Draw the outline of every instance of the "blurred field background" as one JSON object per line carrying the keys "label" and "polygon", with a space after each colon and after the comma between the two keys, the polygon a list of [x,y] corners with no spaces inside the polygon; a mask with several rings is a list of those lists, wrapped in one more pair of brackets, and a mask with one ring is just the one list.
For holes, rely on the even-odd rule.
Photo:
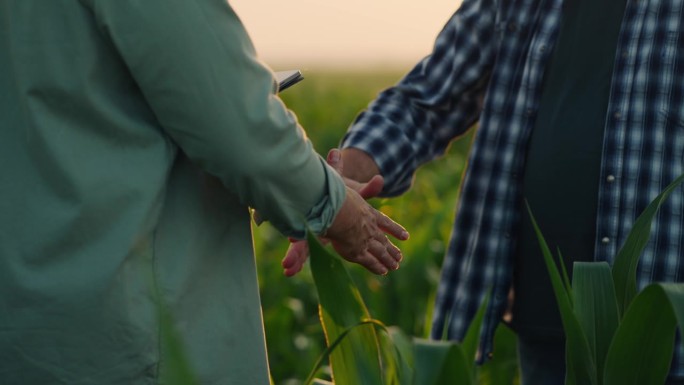
{"label": "blurred field background", "polygon": [[[454,142],[445,156],[421,168],[410,191],[399,198],[371,200],[374,206],[404,225],[411,234],[410,240],[398,243],[404,254],[404,261],[400,269],[384,277],[374,276],[356,265],[346,264],[373,317],[388,325],[397,326],[412,336],[427,337],[430,325],[431,311],[443,256],[454,215],[455,201],[470,139],[468,135]],[[288,244],[268,223],[255,229],[255,243],[271,372],[276,385],[297,385],[307,376],[317,358],[326,346],[318,316],[316,295],[308,265],[294,278],[284,278],[280,264]],[[319,153],[326,154],[329,149],[338,145],[347,128],[359,112],[383,89],[397,82],[404,73],[395,71],[348,72],[324,71],[320,72],[304,72],[305,80],[280,94],[286,105],[295,112]],[[504,352],[505,366],[512,370],[512,346],[508,342],[498,350]]]}

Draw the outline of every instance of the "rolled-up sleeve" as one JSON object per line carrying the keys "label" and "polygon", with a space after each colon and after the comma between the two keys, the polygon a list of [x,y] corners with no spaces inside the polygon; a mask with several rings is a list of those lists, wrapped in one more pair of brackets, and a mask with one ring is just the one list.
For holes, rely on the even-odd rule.
{"label": "rolled-up sleeve", "polygon": [[292,113],[286,108],[274,92],[273,73],[257,59],[252,45],[240,20],[225,0],[82,0],[84,5],[91,8],[100,31],[107,36],[121,56],[163,129],[186,155],[208,172],[220,178],[228,190],[236,194],[243,204],[256,208],[264,218],[286,235],[302,237],[307,226],[318,233],[328,227],[341,206],[345,192],[343,182],[316,152]]}

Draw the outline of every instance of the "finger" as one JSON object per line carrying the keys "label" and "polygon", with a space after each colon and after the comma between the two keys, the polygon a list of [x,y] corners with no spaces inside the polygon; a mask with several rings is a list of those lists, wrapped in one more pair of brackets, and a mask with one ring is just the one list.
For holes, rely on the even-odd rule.
{"label": "finger", "polygon": [[286,277],[292,277],[299,273],[302,269],[304,264],[299,262],[287,268],[285,268],[283,272]]}
{"label": "finger", "polygon": [[351,179],[342,177],[344,178],[342,178],[346,186],[350,188],[354,191],[360,194],[366,186],[368,184],[364,183],[361,183]]}
{"label": "finger", "polygon": [[387,250],[392,257],[395,261],[400,262],[403,260],[403,255],[400,249],[396,246],[390,242],[388,242]]}
{"label": "finger", "polygon": [[384,186],[384,180],[382,176],[376,175],[367,182],[363,183],[344,177],[342,178],[346,186],[350,188],[357,193],[366,200],[377,196],[381,193]]}
{"label": "finger", "polygon": [[289,277],[296,275],[303,267],[308,257],[309,252],[308,245],[306,241],[296,241],[298,242],[291,243],[282,262],[282,265],[284,269],[284,274]]}
{"label": "finger", "polygon": [[328,164],[332,167],[341,175],[342,175],[343,171],[343,163],[340,150],[336,148],[333,148],[328,152],[327,159],[326,159]]}
{"label": "finger", "polygon": [[365,268],[372,273],[380,275],[384,275],[388,274],[389,270],[384,264],[368,251],[365,251],[355,262],[359,264]]}
{"label": "finger", "polygon": [[369,199],[377,196],[381,193],[384,186],[384,181],[383,177],[379,175],[375,175],[371,180],[364,184],[360,184],[359,189],[354,189],[365,199]]}
{"label": "finger", "polygon": [[383,245],[383,246],[387,252],[396,263],[400,262],[403,258],[401,250],[391,242],[389,240],[383,233],[377,233],[374,237],[376,241]]}
{"label": "finger", "polygon": [[389,269],[380,262],[369,250],[369,243],[364,247],[359,248],[348,244],[341,244],[333,241],[333,246],[340,256],[346,260],[360,265],[369,271],[376,274],[383,275],[388,273]]}
{"label": "finger", "polygon": [[306,252],[308,252],[308,246],[305,241],[293,241],[289,246],[285,256],[282,262],[282,267],[287,268],[293,266],[301,259],[302,255],[306,255]]}
{"label": "finger", "polygon": [[389,243],[383,235],[383,241],[379,241],[376,239],[372,239],[369,243],[368,252],[376,259],[385,267],[390,270],[395,270],[399,268],[399,264],[395,258],[389,253],[387,246]]}
{"label": "finger", "polygon": [[390,218],[382,213],[376,210],[376,217],[377,225],[386,233],[391,235],[396,238],[400,240],[405,240],[409,239],[409,234],[407,230],[402,226],[394,221]]}

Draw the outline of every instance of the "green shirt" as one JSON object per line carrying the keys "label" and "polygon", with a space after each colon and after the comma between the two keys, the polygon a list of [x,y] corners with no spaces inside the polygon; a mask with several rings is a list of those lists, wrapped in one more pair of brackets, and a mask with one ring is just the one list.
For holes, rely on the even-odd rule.
{"label": "green shirt", "polygon": [[296,120],[274,93],[273,74],[259,62],[244,28],[225,0],[8,0],[0,3],[0,381],[3,385],[94,384],[157,384],[160,374],[169,368],[162,359],[155,301],[160,298],[170,309],[190,360],[202,384],[269,384],[248,207],[254,207],[286,235],[302,236],[307,225],[317,232],[328,227],[344,199],[344,184],[315,152]]}
{"label": "green shirt", "polygon": [[[617,41],[626,1],[565,0],[562,24],[553,54],[545,75],[541,100],[536,122],[529,140],[522,192],[555,256],[559,248],[570,271],[573,261],[593,261],[599,176],[604,128]],[[537,239],[526,210],[524,211],[517,244],[514,285],[515,299],[513,310],[513,325],[518,332],[527,336],[550,337],[563,335],[558,309]]]}

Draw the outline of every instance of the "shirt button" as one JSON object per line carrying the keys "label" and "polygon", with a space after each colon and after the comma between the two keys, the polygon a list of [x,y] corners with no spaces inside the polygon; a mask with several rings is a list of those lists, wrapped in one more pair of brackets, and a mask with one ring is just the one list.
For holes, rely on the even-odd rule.
{"label": "shirt button", "polygon": [[606,181],[609,183],[610,183],[614,182],[616,178],[615,177],[614,175],[609,175],[606,177]]}
{"label": "shirt button", "polygon": [[601,241],[603,244],[607,244],[610,243],[610,238],[608,237],[603,237],[601,240]]}
{"label": "shirt button", "polygon": [[620,111],[616,111],[613,115],[615,119],[619,119],[623,116],[622,115]]}
{"label": "shirt button", "polygon": [[541,46],[540,44],[539,51],[540,52],[542,53],[546,51],[546,45],[542,44]]}

